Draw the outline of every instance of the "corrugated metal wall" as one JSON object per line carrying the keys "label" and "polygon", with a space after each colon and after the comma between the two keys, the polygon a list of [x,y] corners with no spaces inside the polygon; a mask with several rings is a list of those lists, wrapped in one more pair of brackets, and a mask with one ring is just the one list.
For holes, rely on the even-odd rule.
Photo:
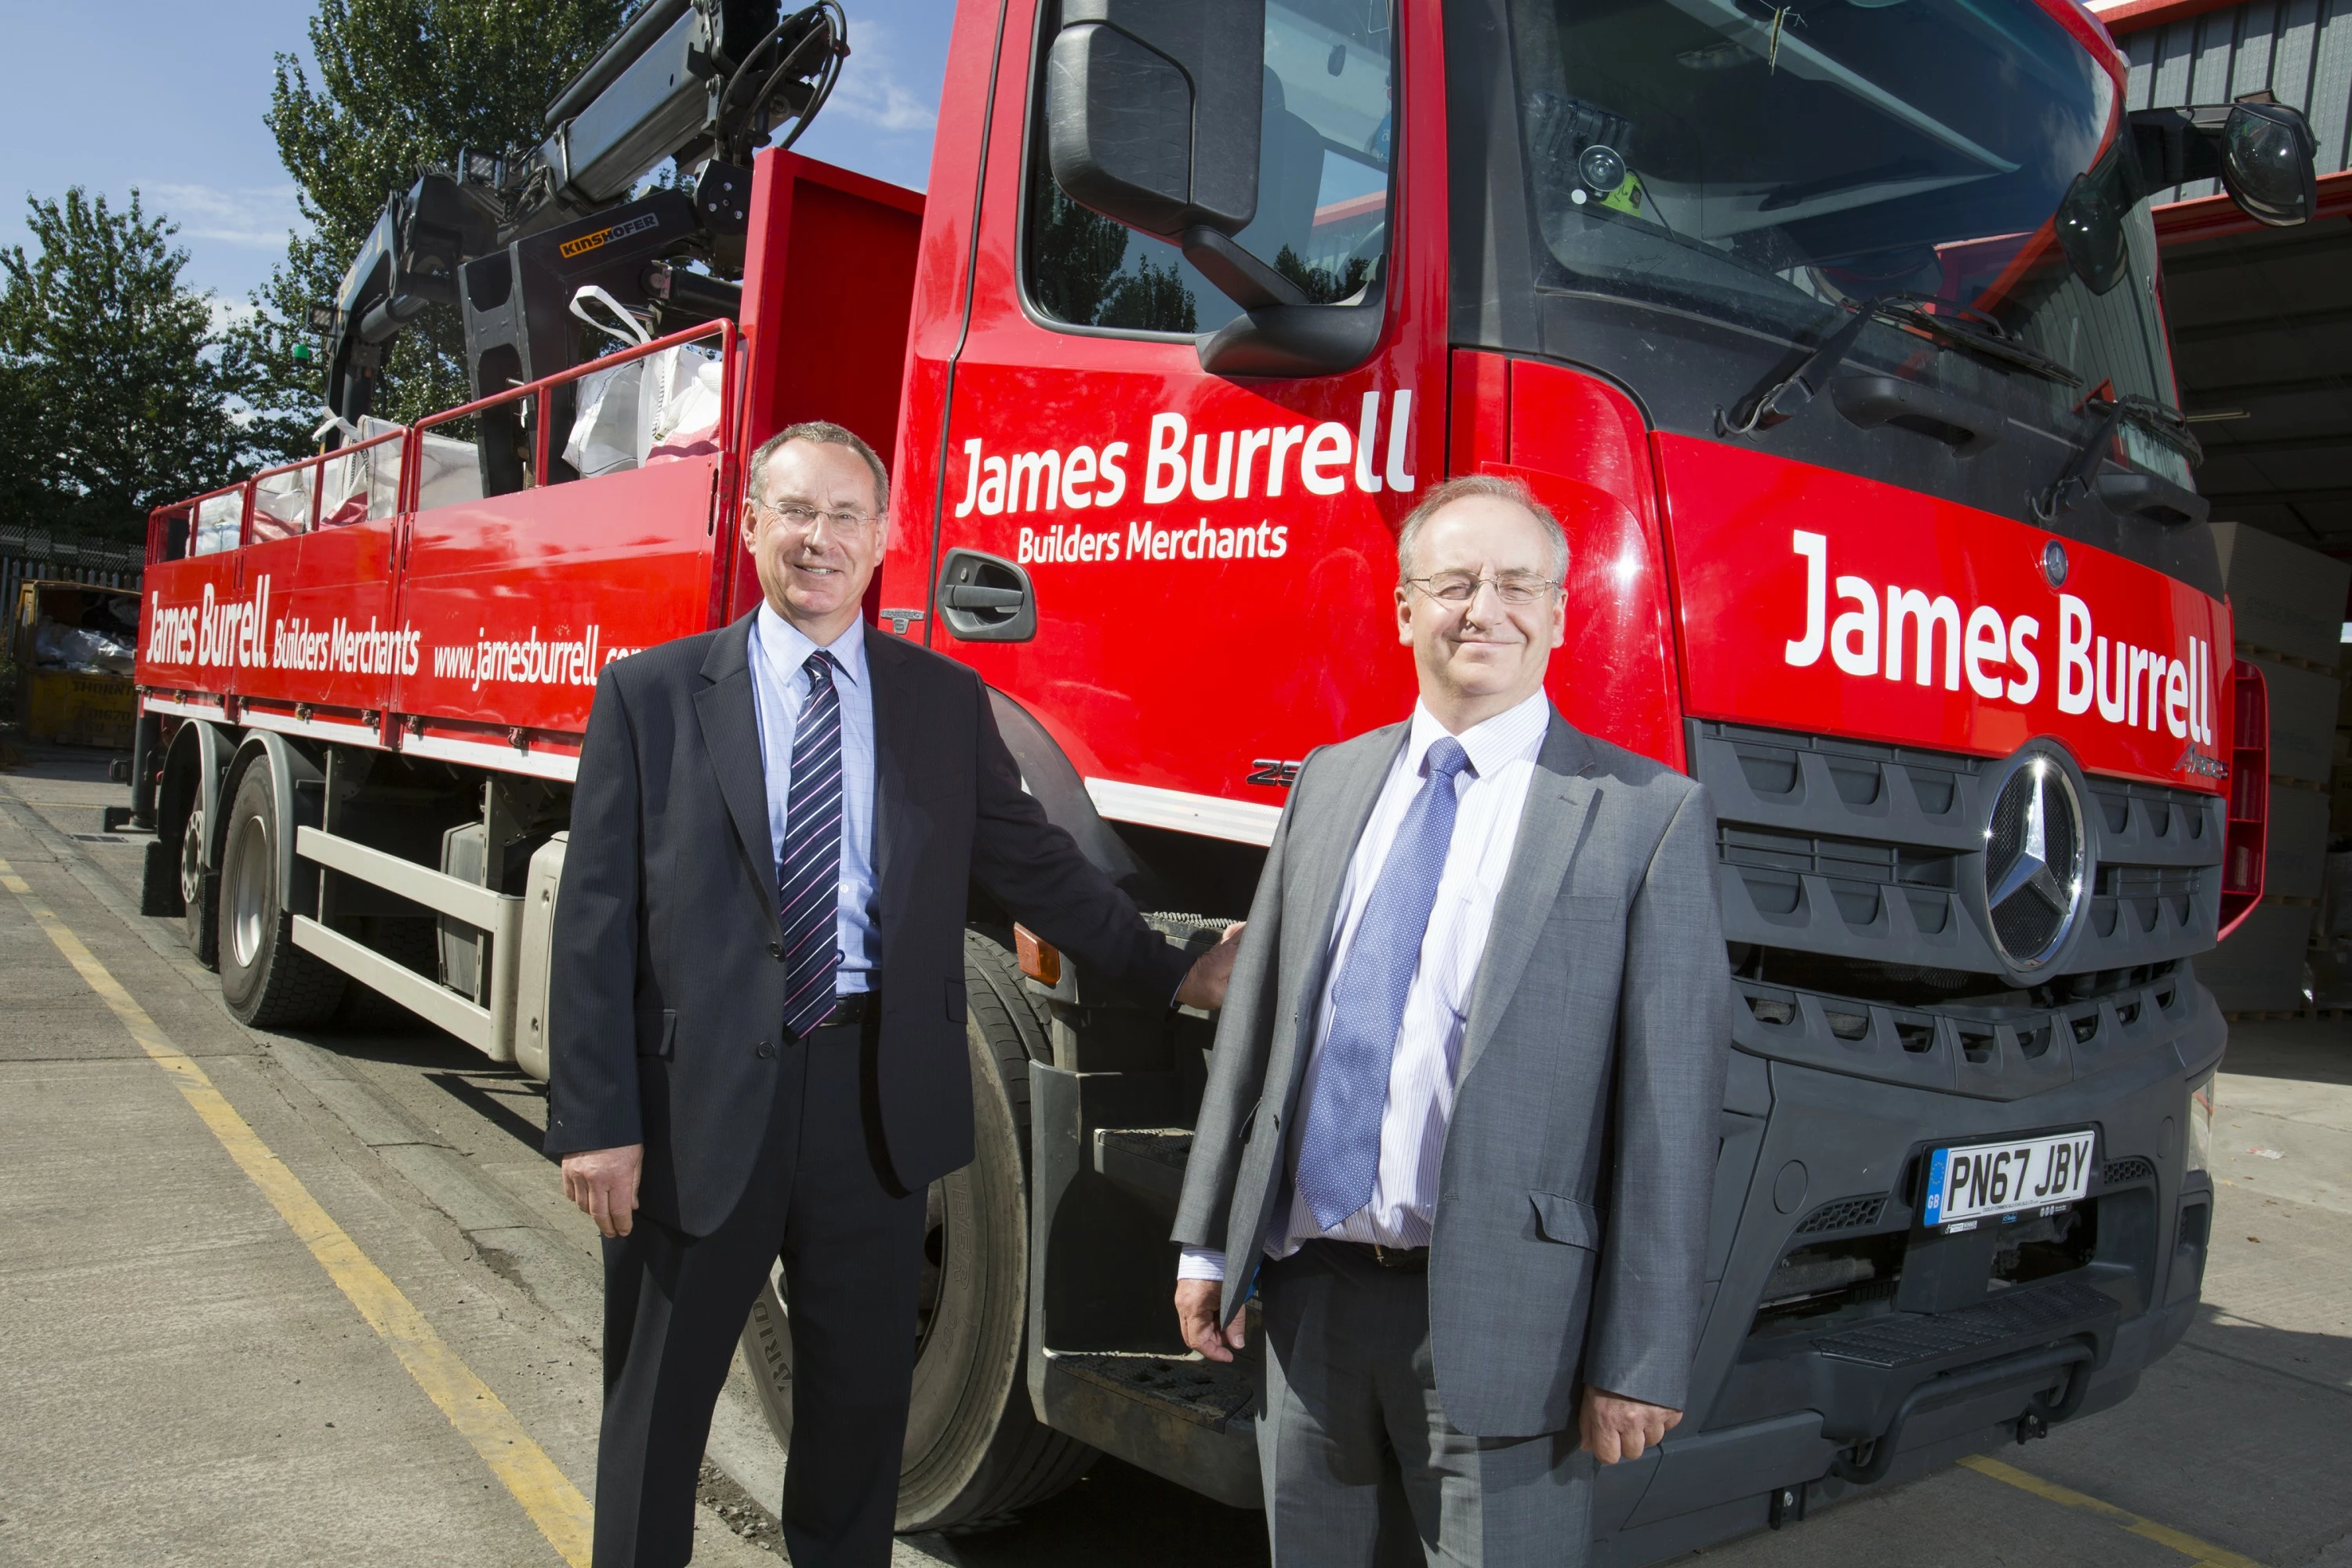
{"label": "corrugated metal wall", "polygon": [[81,539],[18,525],[0,525],[0,626],[14,614],[18,585],[27,579],[72,581],[109,586],[139,587],[145,552],[137,544]]}
{"label": "corrugated metal wall", "polygon": [[[2118,41],[2130,63],[2128,109],[2221,103],[2266,88],[2280,101],[2305,110],[2318,142],[2316,166],[2322,175],[2346,170],[2352,158],[2352,0],[2254,0],[2249,4],[2126,34]],[[2152,198],[2157,205],[2221,194],[2218,181],[2194,182]]]}

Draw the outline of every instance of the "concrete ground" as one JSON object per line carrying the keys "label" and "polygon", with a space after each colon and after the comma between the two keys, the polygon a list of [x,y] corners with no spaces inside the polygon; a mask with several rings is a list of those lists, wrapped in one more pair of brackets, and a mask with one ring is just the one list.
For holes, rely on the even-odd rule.
{"label": "concrete ground", "polygon": [[[13,896],[0,891],[0,1564],[556,1563],[565,1560],[517,1494],[428,1395],[180,1090]],[[2016,1447],[1700,1555],[1729,1565],[2244,1564],[2352,1568],[2352,1026],[2339,1022],[2242,1026],[2221,1080],[2213,1163],[2223,1192],[2200,1322],[2124,1405]],[[219,1007],[216,981],[188,960],[173,923],[135,914],[142,837],[100,833],[100,807],[125,800],[97,753],[37,749],[0,784],[0,857],[210,1080],[275,1158],[408,1301],[576,1493],[591,1492],[599,1381],[595,1238],[536,1149],[545,1103],[539,1087],[427,1028],[293,1037],[243,1030]],[[900,1542],[898,1562],[993,1568],[1264,1563],[1262,1521],[1107,1460],[1071,1490],[1002,1530]],[[782,1463],[743,1384],[722,1404],[712,1438],[698,1563],[770,1562]]]}

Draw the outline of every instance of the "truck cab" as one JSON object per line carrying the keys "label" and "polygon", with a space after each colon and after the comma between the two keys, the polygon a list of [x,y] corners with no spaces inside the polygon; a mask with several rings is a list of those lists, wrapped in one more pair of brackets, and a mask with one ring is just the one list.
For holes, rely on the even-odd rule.
{"label": "truck cab", "polygon": [[[152,520],[133,797],[158,829],[144,905],[175,916],[248,1024],[318,1023],[365,987],[544,1079],[550,943],[583,731],[605,663],[744,614],[760,590],[734,534],[746,454],[794,420],[833,417],[894,455],[889,542],[868,608],[877,627],[973,668],[1032,795],[1180,946],[1243,916],[1296,773],[1311,750],[1404,716],[1414,689],[1391,611],[1396,529],[1432,482],[1482,471],[1522,480],[1568,531],[1568,634],[1547,689],[1570,723],[1700,779],[1717,804],[1722,906],[1733,1021],[1691,1410],[1661,1447],[1600,1474],[1595,1560],[1657,1561],[2123,1400],[2194,1314],[2215,1201],[2205,1155],[2225,1025],[2194,965],[2260,899],[2266,733],[2261,677],[2239,661],[2168,352],[2147,194],[2212,175],[2263,223],[2314,211],[2310,130],[2275,103],[2130,111],[2113,40],[2074,0],[964,0],[957,9],[929,188],[919,196],[772,148],[744,171],[709,153],[693,203],[537,211],[521,238],[412,256],[403,224],[444,198],[495,217],[502,163],[430,177],[389,210],[366,314],[333,313],[350,439]],[[969,1525],[1050,1497],[1108,1452],[1236,1506],[1256,1504],[1255,1366],[1192,1358],[1176,1331],[1170,1231],[1216,1027],[1118,999],[974,890],[964,950],[979,1157],[933,1187],[900,1527]],[[481,398],[409,426],[365,423],[366,335],[444,292],[464,307]],[[712,0],[648,6],[563,102],[636,82],[635,52],[719,47]],[[742,1342],[777,1435],[791,1427],[789,1305],[773,1288],[753,1308]],[[645,113],[751,137],[722,97],[708,119],[663,75]],[[819,18],[777,18],[751,58]]]}

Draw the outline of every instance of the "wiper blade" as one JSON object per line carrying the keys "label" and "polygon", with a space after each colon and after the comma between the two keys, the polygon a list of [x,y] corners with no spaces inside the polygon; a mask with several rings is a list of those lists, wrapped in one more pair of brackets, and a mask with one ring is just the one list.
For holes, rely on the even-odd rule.
{"label": "wiper blade", "polygon": [[2070,367],[2018,339],[1987,314],[1944,302],[1944,309],[1953,313],[1932,312],[1916,304],[1890,303],[1881,310],[1995,358],[2069,386],[2082,385],[2083,377]]}
{"label": "wiper blade", "polygon": [[2072,370],[2009,335],[1991,317],[1934,297],[1906,291],[1892,291],[1865,300],[1790,376],[1756,395],[1742,417],[1735,422],[1718,409],[1717,428],[1723,434],[1744,435],[1775,426],[1796,416],[1819,395],[1872,319],[1880,318],[1915,326],[1942,345],[1969,350],[2068,384],[2080,384],[2081,377]]}
{"label": "wiper blade", "polygon": [[2202,463],[2202,448],[2189,430],[2182,411],[2144,395],[2126,395],[2114,398],[2093,398],[2084,405],[2085,410],[2099,416],[2099,424],[2054,481],[2032,501],[2034,514],[2045,526],[2063,510],[2092,493],[2099,466],[2108,458],[2118,427],[2126,421],[2154,436],[2180,453],[2192,466]]}

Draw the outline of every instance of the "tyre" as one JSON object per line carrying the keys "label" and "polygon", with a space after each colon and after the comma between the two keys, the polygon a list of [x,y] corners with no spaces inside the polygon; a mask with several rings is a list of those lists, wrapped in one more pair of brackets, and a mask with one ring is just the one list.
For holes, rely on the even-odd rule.
{"label": "tyre", "polygon": [[[969,1052],[975,1089],[976,1159],[929,1187],[912,1394],[896,1523],[901,1532],[987,1525],[1059,1492],[1083,1476],[1097,1452],[1037,1422],[1026,1388],[1028,1078],[1030,1051],[1045,1036],[1006,946],[989,935],[967,931],[965,943]],[[774,1436],[788,1447],[792,1429],[792,1347],[780,1268],[754,1306],[741,1336],[744,1355]]]}
{"label": "tyre", "polygon": [[205,844],[208,820],[200,803],[192,807],[183,831],[179,853],[179,888],[184,942],[192,954],[205,967],[217,966],[217,875],[205,868]]}
{"label": "tyre", "polygon": [[281,908],[278,885],[278,847],[284,829],[267,773],[257,766],[247,769],[237,783],[226,824],[217,891],[217,947],[223,997],[234,1016],[252,1027],[273,1028],[317,1024],[331,1016],[342,997],[347,977],[315,955],[295,946],[290,914]]}

